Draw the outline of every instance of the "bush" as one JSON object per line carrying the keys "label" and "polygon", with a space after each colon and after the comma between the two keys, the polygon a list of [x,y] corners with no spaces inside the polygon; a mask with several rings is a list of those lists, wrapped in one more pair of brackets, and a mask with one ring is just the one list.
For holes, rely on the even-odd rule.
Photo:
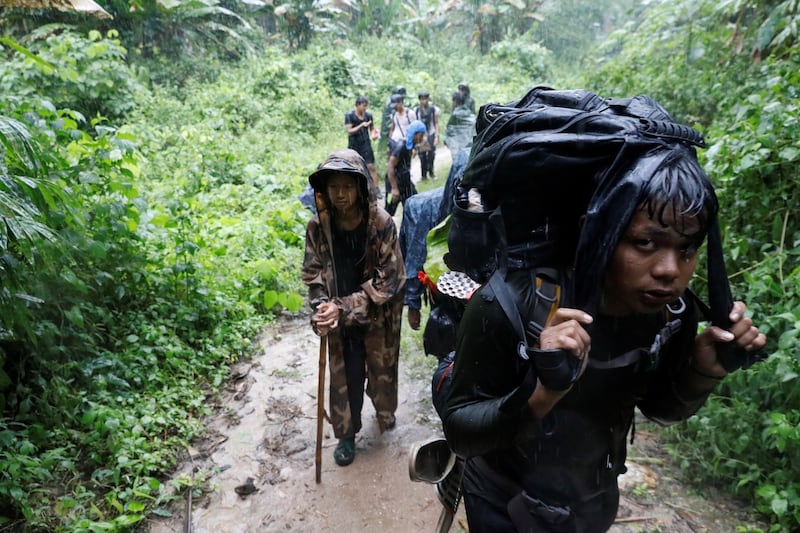
{"label": "bush", "polygon": [[138,96],[144,89],[137,80],[136,72],[126,64],[126,50],[121,46],[116,30],[110,30],[104,37],[100,32],[92,30],[85,36],[65,25],[50,24],[37,29],[20,42],[38,59],[11,51],[7,52],[8,59],[0,64],[0,98],[12,101],[28,101],[44,94],[56,109],[71,109],[91,118],[97,116],[119,118],[132,109]]}
{"label": "bush", "polygon": [[550,68],[551,52],[539,44],[531,41],[530,37],[525,36],[512,40],[508,39],[493,44],[491,50],[491,56],[498,61],[508,65],[513,65],[532,80],[547,79],[551,77]]}

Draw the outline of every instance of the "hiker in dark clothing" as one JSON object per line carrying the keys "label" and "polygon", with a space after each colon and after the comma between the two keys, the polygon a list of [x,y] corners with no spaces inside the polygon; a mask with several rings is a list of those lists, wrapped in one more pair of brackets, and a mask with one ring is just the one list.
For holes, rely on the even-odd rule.
{"label": "hiker in dark clothing", "polygon": [[418,192],[411,179],[411,158],[414,147],[422,142],[426,132],[424,124],[419,121],[413,121],[409,124],[406,134],[405,142],[392,143],[393,147],[389,158],[385,182],[386,188],[385,203],[388,214],[394,215],[399,204]]}
{"label": "hiker in dark clothing", "polygon": [[[597,272],[600,281],[590,305],[579,310],[574,304],[577,280],[568,264],[551,271],[529,269],[509,270],[505,283],[519,309],[531,309],[541,281],[559,289],[560,302],[552,308],[529,356],[531,361],[561,351],[578,370],[580,378],[564,389],[547,387],[532,363],[520,357],[519,338],[491,284],[484,285],[469,301],[459,326],[451,386],[443,395],[442,422],[449,447],[466,461],[462,486],[470,532],[604,532],[613,524],[619,503],[618,476],[625,471],[626,437],[632,427],[635,408],[662,425],[684,420],[697,411],[727,372],[719,353],[723,344],[753,353],[762,349],[767,339],[747,316],[745,303],[736,301],[729,310],[730,327],[711,326],[697,334],[699,303],[688,290],[704,240],[718,229],[716,196],[693,151],[682,145],[664,142],[664,146],[636,156],[621,186],[591,199],[574,263],[587,262],[586,270]],[[509,247],[529,241],[537,228],[526,227],[526,202],[508,197],[499,200]],[[607,257],[593,252],[600,248],[609,250]]]}
{"label": "hiker in dark clothing", "polygon": [[372,147],[372,140],[377,138],[379,132],[374,126],[372,114],[367,111],[369,103],[367,98],[363,96],[357,96],[354,109],[345,114],[345,124],[348,137],[348,148],[352,149],[359,153],[366,163],[373,181],[374,187],[379,188],[378,176],[375,166],[375,159]]}
{"label": "hiker in dark clothing", "polygon": [[427,129],[427,133],[425,141],[419,146],[417,150],[420,162],[421,172],[421,179],[424,180],[428,178],[435,179],[435,171],[434,167],[436,150],[436,146],[438,139],[439,117],[440,112],[439,108],[430,102],[430,94],[426,91],[422,91],[418,94],[419,104],[414,110],[416,119],[424,123]]}
{"label": "hiker in dark clothing", "polygon": [[475,135],[476,131],[476,118],[475,113],[468,108],[464,103],[463,95],[459,92],[455,92],[452,96],[452,111],[447,123],[445,130],[444,143],[452,154],[456,154],[460,149],[470,146]]}

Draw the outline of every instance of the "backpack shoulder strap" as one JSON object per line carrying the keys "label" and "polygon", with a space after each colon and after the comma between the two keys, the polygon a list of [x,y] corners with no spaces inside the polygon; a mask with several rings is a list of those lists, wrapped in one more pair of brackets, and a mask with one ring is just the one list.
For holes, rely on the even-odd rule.
{"label": "backpack shoulder strap", "polygon": [[542,331],[547,323],[552,317],[560,306],[562,296],[561,291],[560,277],[557,269],[547,268],[539,268],[532,271],[536,293],[533,308],[528,310],[525,315],[528,319],[526,330],[527,334],[538,342]]}
{"label": "backpack shoulder strap", "polygon": [[663,315],[663,325],[656,335],[650,347],[642,347],[636,348],[607,361],[600,361],[590,358],[588,363],[589,367],[600,370],[611,370],[635,365],[637,370],[649,371],[658,367],[661,351],[664,346],[674,335],[680,331],[684,321],[680,318],[687,308],[684,299],[680,298],[676,307],[666,306]]}
{"label": "backpack shoulder strap", "polygon": [[429,128],[431,124],[434,117],[434,110],[433,106],[429,105],[427,111],[423,110],[420,106],[415,107],[414,111],[416,115],[416,119],[421,121]]}
{"label": "backpack shoulder strap", "polygon": [[[399,130],[403,137],[407,136],[406,135],[406,131],[403,128],[400,121],[399,117],[396,112],[394,112],[392,118],[394,123]],[[408,116],[407,113],[406,116]]]}
{"label": "backpack shoulder strap", "polygon": [[528,360],[527,349],[528,345],[525,335],[525,330],[520,313],[517,307],[513,296],[508,288],[501,270],[497,269],[490,278],[488,283],[494,294],[504,313],[509,320],[517,336],[520,340],[517,347],[517,353],[523,360]]}
{"label": "backpack shoulder strap", "polygon": [[[551,318],[558,308],[561,300],[561,287],[558,281],[559,277],[557,269],[541,268],[530,271],[535,289],[535,296],[532,308],[525,310],[521,309],[506,283],[501,269],[496,270],[489,280],[489,284],[502,309],[509,320],[519,340],[517,354],[524,360],[528,360],[527,349],[530,344],[537,344],[542,331],[547,322]],[[529,319],[527,325],[524,324],[523,317]]]}

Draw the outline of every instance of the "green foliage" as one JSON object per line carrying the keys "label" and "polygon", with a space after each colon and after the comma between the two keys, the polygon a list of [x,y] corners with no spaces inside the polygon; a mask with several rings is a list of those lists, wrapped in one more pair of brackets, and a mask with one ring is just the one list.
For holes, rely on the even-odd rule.
{"label": "green foliage", "polygon": [[106,0],[103,4],[107,11],[114,17],[115,27],[127,29],[124,33],[125,44],[135,56],[145,58],[163,57],[174,60],[180,58],[191,63],[200,57],[215,56],[238,58],[252,50],[248,37],[254,32],[246,17],[247,10],[237,3],[218,0],[171,0],[165,1],[143,0]]}
{"label": "green foliage", "polygon": [[572,64],[578,64],[592,47],[608,30],[608,26],[627,9],[631,8],[634,2],[624,1],[586,2],[582,0],[565,0],[549,1],[545,0],[539,11],[539,18],[528,33],[560,61]]}
{"label": "green foliage", "polygon": [[768,13],[759,26],[755,45],[757,54],[761,56],[769,54],[779,56],[787,53],[792,54],[792,48],[797,44],[798,28],[800,21],[800,14],[796,0],[787,0],[776,2],[765,2],[764,6]]}
{"label": "green foliage", "polygon": [[403,8],[413,11],[410,17],[412,21],[421,19],[426,14],[417,12],[411,2],[407,2],[379,0],[354,0],[351,4],[353,13],[350,20],[354,34],[358,36],[369,35],[380,37],[392,35],[398,30]]}
{"label": "green foliage", "polygon": [[0,63],[0,98],[11,103],[30,100],[41,94],[46,94],[55,108],[79,110],[84,116],[92,117],[97,116],[120,117],[132,108],[135,95],[142,90],[134,71],[126,63],[126,51],[120,43],[118,31],[111,30],[104,37],[100,32],[92,31],[85,36],[66,25],[51,24],[38,28],[21,40],[20,45],[5,50],[6,60]]}
{"label": "green foliage", "polygon": [[289,0],[278,5],[274,10],[280,32],[287,40],[290,47],[294,49],[304,48],[310,43],[314,36],[329,33],[342,36],[347,34],[348,27],[345,23],[345,14],[338,8],[336,3],[324,0]]}
{"label": "green foliage", "polygon": [[169,232],[179,229],[185,241],[192,243],[191,262],[203,265],[211,282],[218,287],[227,287],[255,307],[267,311],[282,307],[297,310],[299,285],[297,266],[302,260],[302,246],[308,211],[297,202],[285,201],[302,191],[306,177],[313,168],[307,162],[323,159],[325,149],[313,141],[315,136],[340,135],[339,113],[317,75],[301,75],[299,64],[275,54],[226,71],[214,84],[190,83],[178,93],[156,92],[151,107],[135,118],[135,128],[145,140],[142,149],[152,155],[144,178],[150,183],[147,194],[159,208],[151,216],[151,224]]}
{"label": "green foliage", "polygon": [[[0,246],[5,252],[5,262],[15,263],[20,259],[33,260],[35,246],[38,240],[55,241],[55,236],[46,223],[50,209],[54,209],[61,196],[58,184],[50,180],[37,163],[41,156],[37,153],[37,148],[24,124],[12,118],[0,116],[0,165]],[[13,270],[7,270],[6,265],[0,264],[0,273],[9,277],[13,276]]]}
{"label": "green foliage", "polygon": [[508,39],[495,43],[491,49],[491,56],[498,61],[506,65],[514,65],[533,79],[546,79],[552,77],[549,68],[551,52],[547,49],[525,37],[526,38]]}
{"label": "green foliage", "polygon": [[[248,352],[259,321],[233,284],[218,284],[213,264],[204,264],[198,250],[205,244],[183,207],[175,219],[158,217],[159,210],[140,195],[142,154],[130,129],[113,126],[101,117],[88,122],[78,111],[56,109],[47,91],[59,96],[65,89],[43,81],[35,96],[27,96],[28,85],[10,86],[0,112],[11,115],[0,120],[0,181],[1,215],[8,218],[3,248],[2,336],[0,340],[0,461],[9,466],[0,477],[0,504],[5,520],[25,520],[31,528],[78,530],[125,530],[143,518],[143,511],[159,494],[156,478],[174,465],[175,449],[200,430],[199,418],[208,413],[207,393],[220,385],[230,362]],[[13,81],[43,75],[40,61],[20,63]],[[281,295],[280,302],[293,309],[299,307],[297,294]],[[285,225],[273,228],[281,238],[296,243],[299,237],[286,238]]]}

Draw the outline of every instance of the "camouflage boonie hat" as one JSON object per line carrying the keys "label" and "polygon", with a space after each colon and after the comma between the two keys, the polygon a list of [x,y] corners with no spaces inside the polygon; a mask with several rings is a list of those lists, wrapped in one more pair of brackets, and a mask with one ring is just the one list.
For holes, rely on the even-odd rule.
{"label": "camouflage boonie hat", "polygon": [[328,175],[341,172],[354,174],[362,176],[367,180],[371,180],[369,171],[363,158],[355,150],[349,149],[342,149],[329,154],[325,161],[319,165],[317,170],[309,176],[309,184],[316,190],[323,188],[325,184],[324,180]]}

